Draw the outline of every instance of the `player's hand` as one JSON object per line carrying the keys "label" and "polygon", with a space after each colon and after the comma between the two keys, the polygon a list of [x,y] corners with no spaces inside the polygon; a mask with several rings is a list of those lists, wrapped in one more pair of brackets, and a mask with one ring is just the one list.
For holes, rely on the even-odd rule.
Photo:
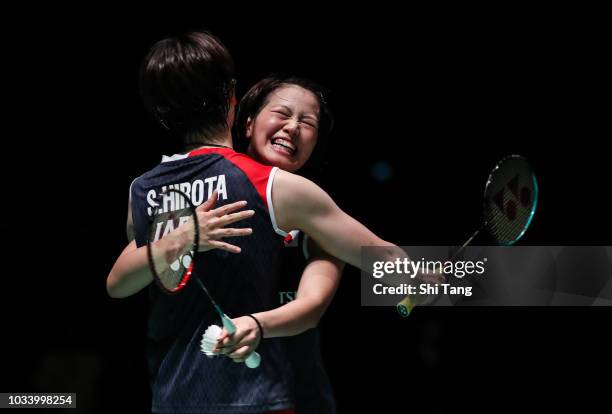
{"label": "player's hand", "polygon": [[[406,317],[410,314],[413,308],[418,305],[425,305],[433,303],[437,299],[439,295],[431,294],[426,294],[420,293],[420,285],[425,284],[432,286],[441,284],[446,282],[446,277],[444,274],[437,271],[423,272],[423,271],[416,274],[415,278],[411,279],[410,284],[416,287],[416,294],[408,295],[396,305],[396,307],[401,316]],[[440,291],[440,288],[435,291]]]}
{"label": "player's hand", "polygon": [[214,209],[218,196],[217,191],[214,191],[209,199],[196,208],[196,212],[199,226],[199,251],[202,252],[214,249],[219,249],[228,251],[234,253],[240,253],[240,247],[221,241],[225,237],[230,237],[247,236],[252,234],[252,228],[226,228],[225,226],[250,217],[254,215],[254,210],[248,210],[238,211],[247,205],[247,201],[240,201],[233,203]]}
{"label": "player's hand", "polygon": [[231,319],[236,327],[236,331],[230,336],[224,328],[218,339],[217,344],[213,351],[226,355],[231,358],[234,362],[244,362],[249,355],[256,349],[259,344],[261,339],[259,329],[256,322],[252,318],[247,316]]}

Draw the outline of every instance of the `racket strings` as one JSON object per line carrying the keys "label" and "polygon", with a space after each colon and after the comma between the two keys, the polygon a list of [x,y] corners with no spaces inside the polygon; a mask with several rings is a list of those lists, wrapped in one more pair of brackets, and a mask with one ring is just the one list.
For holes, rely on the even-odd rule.
{"label": "racket strings", "polygon": [[162,288],[169,292],[176,292],[182,289],[188,281],[192,273],[193,269],[195,253],[197,250],[198,237],[197,230],[197,217],[195,217],[195,211],[186,195],[176,190],[167,190],[172,192],[171,196],[174,202],[170,212],[159,213],[160,209],[164,208],[163,200],[168,197],[168,193],[164,193],[158,197],[157,202],[158,207],[154,210],[149,237],[149,245],[154,251],[153,243],[166,236],[180,227],[190,225],[194,227],[194,240],[190,249],[176,257],[165,258],[163,265],[159,262],[151,261],[151,265],[154,277]]}
{"label": "racket strings", "polygon": [[[485,217],[488,231],[498,244],[510,244],[514,242],[524,233],[530,222],[532,216],[535,199],[535,190],[533,186],[529,184],[523,185],[519,190],[516,186],[518,174],[509,180],[507,185],[499,189],[490,197],[488,197],[485,207]],[[506,177],[498,177],[499,182],[504,182]],[[530,174],[524,173],[522,176],[530,177]]]}

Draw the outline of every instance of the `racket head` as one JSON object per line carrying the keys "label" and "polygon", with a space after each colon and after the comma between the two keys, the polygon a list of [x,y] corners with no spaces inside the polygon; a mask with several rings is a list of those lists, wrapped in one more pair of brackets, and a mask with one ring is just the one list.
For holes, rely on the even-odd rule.
{"label": "racket head", "polygon": [[522,238],[532,221],[538,204],[539,190],[535,175],[527,159],[520,155],[510,155],[499,162],[490,173],[485,187],[483,208],[484,212],[484,226],[498,245],[512,245]]}
{"label": "racket head", "polygon": [[[169,294],[177,293],[185,287],[193,272],[195,257],[199,243],[199,229],[196,211],[188,195],[178,189],[168,188],[160,192],[153,202],[152,219],[148,233],[147,246],[147,252],[150,270],[158,286],[165,292]],[[156,242],[165,237],[174,237],[179,230],[184,230],[183,234],[190,237],[188,251],[163,253]]]}

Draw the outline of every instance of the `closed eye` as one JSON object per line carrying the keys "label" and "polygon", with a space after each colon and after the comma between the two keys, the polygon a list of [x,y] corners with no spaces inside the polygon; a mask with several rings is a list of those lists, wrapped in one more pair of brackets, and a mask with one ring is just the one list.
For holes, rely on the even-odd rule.
{"label": "closed eye", "polygon": [[318,128],[318,124],[316,121],[307,119],[303,120],[301,120],[302,123],[312,128],[316,129]]}
{"label": "closed eye", "polygon": [[291,114],[285,111],[279,111],[275,110],[277,111],[272,111],[272,112],[280,115],[286,118],[291,117]]}
{"label": "closed eye", "polygon": [[318,123],[319,123],[317,118],[310,115],[306,115],[301,117],[300,122],[313,128],[317,129],[318,127]]}

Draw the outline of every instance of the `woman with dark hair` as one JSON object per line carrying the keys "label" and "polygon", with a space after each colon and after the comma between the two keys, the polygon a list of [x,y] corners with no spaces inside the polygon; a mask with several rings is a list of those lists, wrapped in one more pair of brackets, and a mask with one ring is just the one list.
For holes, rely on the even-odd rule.
{"label": "woman with dark hair", "polygon": [[[300,175],[310,178],[320,175],[323,169],[328,137],[334,125],[334,119],[327,102],[327,91],[321,86],[311,80],[304,78],[279,75],[272,75],[258,82],[244,95],[239,104],[234,127],[235,144],[238,150],[265,164],[274,165],[287,171],[292,172],[300,171]],[[302,96],[296,96],[297,100],[311,93],[318,105],[318,112],[316,119],[305,117],[301,125],[316,127],[316,136],[314,149],[309,147],[299,151],[297,160],[286,157],[287,153],[275,151],[270,147],[254,144],[264,144],[261,140],[252,141],[252,123],[268,103],[271,94],[289,87],[298,91],[303,90]],[[290,114],[285,110],[279,108],[275,113],[279,116],[284,116]]]}
{"label": "woman with dark hair", "polygon": [[[260,81],[251,88],[240,101],[237,114],[234,134],[238,146],[245,149],[249,156],[263,164],[276,166],[292,173],[307,170],[310,177],[320,170],[323,160],[325,144],[333,125],[333,118],[327,106],[323,88],[308,79],[293,77],[271,76]],[[286,314],[290,317],[296,317],[295,307],[301,301],[306,302],[305,309],[312,309],[310,323],[301,325],[305,331],[284,339],[294,379],[293,395],[296,413],[328,414],[336,412],[332,388],[322,362],[317,324],[332,298],[339,283],[344,263],[322,251],[302,233],[292,233],[292,240],[286,243],[279,285],[279,308],[268,312],[268,314]],[[244,345],[228,338],[222,348],[228,354]],[[257,316],[264,320],[270,316],[264,313]],[[237,332],[233,338],[239,338],[242,332]]]}
{"label": "woman with dark hair", "polygon": [[141,66],[139,82],[141,97],[148,112],[165,128],[181,139],[183,149],[217,141],[221,142],[233,124],[234,107],[236,103],[235,96],[234,62],[229,52],[217,38],[206,32],[192,32],[162,40],[154,45]]}
{"label": "woman with dark hair", "polygon": [[[380,256],[374,260],[390,261],[406,257],[402,250],[378,237],[342,211],[324,191],[307,179],[256,161],[233,150],[230,129],[234,121],[233,60],[220,41],[208,33],[194,32],[163,40],[153,46],[142,66],[140,86],[145,106],[156,119],[173,133],[182,147],[181,153],[163,159],[161,163],[134,180],[131,187],[128,232],[131,241],[116,261],[107,278],[107,289],[110,296],[120,298],[132,295],[148,287],[151,307],[148,328],[148,352],[154,412],[265,413],[292,408],[286,350],[279,337],[295,334],[315,325],[336,288],[341,266],[332,260],[312,260],[306,267],[301,281],[297,300],[278,308],[278,291],[283,240],[290,242],[289,231],[297,229],[306,233],[324,250],[348,263],[361,267],[361,246],[380,246]],[[200,351],[201,334],[218,318],[196,284],[187,284],[180,294],[168,297],[153,285],[146,254],[147,230],[153,219],[155,195],[168,186],[195,182],[209,183],[209,201],[195,200],[200,228],[200,250],[208,253],[196,256],[195,277],[214,283],[214,297],[229,315],[248,315],[233,320],[238,329],[231,338],[224,332],[220,340],[234,361],[243,361],[256,347],[264,362],[259,369],[250,369],[227,358],[206,358]],[[306,89],[289,85],[275,90],[265,98],[266,103],[255,118],[247,118],[247,134],[253,142],[261,142],[266,150],[260,160],[277,155],[286,168],[301,168],[314,149],[321,116],[319,98]],[[177,252],[189,249],[189,241],[178,228],[154,243],[159,256],[169,266]],[[249,228],[228,230],[223,225],[240,220]],[[231,214],[231,221],[225,218],[226,214],[244,207],[245,200],[252,210]],[[217,199],[210,194],[217,194],[222,207],[211,210]],[[223,242],[224,237],[232,237],[231,242],[241,246]],[[331,274],[329,267],[336,277],[316,277]],[[250,234],[255,229],[252,237],[233,238]],[[241,253],[233,258],[228,252]],[[308,274],[314,274],[314,284]]]}

